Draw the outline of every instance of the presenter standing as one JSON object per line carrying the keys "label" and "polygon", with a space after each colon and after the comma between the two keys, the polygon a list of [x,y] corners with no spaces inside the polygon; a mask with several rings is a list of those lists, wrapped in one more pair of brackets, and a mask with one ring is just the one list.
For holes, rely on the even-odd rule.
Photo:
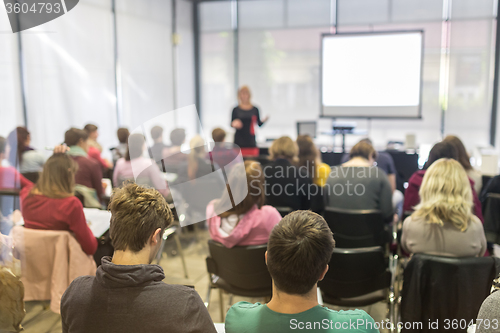
{"label": "presenter standing", "polygon": [[243,156],[259,156],[259,150],[256,144],[255,133],[255,125],[262,126],[270,117],[265,117],[261,121],[258,108],[251,104],[251,94],[249,88],[246,86],[242,86],[238,91],[238,106],[233,109],[231,126],[236,129],[234,137],[234,143],[240,147]]}

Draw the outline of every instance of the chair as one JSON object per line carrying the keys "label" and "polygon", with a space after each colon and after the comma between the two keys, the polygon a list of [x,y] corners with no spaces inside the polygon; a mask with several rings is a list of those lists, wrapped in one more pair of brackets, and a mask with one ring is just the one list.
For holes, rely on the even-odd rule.
{"label": "chair", "polygon": [[[459,332],[465,332],[470,322],[476,319],[480,307],[483,301],[489,294],[492,283],[500,269],[500,259],[492,257],[457,258],[436,256],[424,254],[415,254],[409,262],[404,272],[401,308],[401,322],[423,323],[422,327],[415,327],[411,330],[403,330],[403,332],[442,332],[447,331],[446,326],[447,322],[451,325],[452,321],[458,323],[458,327],[448,331]],[[432,324],[438,320],[438,327],[429,327],[429,320]]]}
{"label": "chair", "polygon": [[355,210],[326,207],[324,213],[324,217],[327,223],[334,234],[334,238],[336,242],[336,247],[341,248],[355,248],[379,246],[384,246],[391,241],[391,234],[385,228],[386,224],[379,210]]}
{"label": "chair", "polygon": [[293,208],[285,206],[275,206],[276,210],[278,210],[278,211],[282,217],[284,217],[293,211]]}
{"label": "chair", "polygon": [[76,277],[84,275],[95,275],[96,265],[92,256],[85,254],[77,240],[67,231],[39,230],[17,226],[12,229],[12,236],[14,244],[14,255],[21,260],[22,280],[25,288],[25,301],[43,301],[50,300],[50,309],[57,314],[60,310],[60,300],[65,290]]}
{"label": "chair", "polygon": [[484,227],[487,240],[492,243],[500,244],[500,194],[496,193],[488,193],[483,211],[484,211]]}
{"label": "chair", "polygon": [[40,176],[40,172],[28,172],[26,173],[22,173],[23,176],[27,179],[33,183],[36,183],[38,180]]}
{"label": "chair", "polygon": [[332,255],[329,265],[329,269],[324,278],[318,285],[322,293],[324,302],[333,305],[352,307],[371,305],[377,302],[387,300],[390,305],[389,315],[391,320],[394,313],[394,296],[392,287],[394,275],[390,269],[393,265],[392,258],[388,259],[382,247],[376,247],[345,249],[335,248]]}
{"label": "chair", "polygon": [[241,247],[227,248],[221,244],[209,239],[208,244],[210,256],[206,258],[207,270],[209,274],[209,286],[205,304],[208,308],[212,288],[219,288],[221,319],[223,323],[225,314],[223,304],[223,299],[222,290],[234,295],[249,297],[272,297],[272,280],[267,268],[265,261],[265,253],[267,249],[267,245],[249,246]]}
{"label": "chair", "polygon": [[188,279],[188,275],[187,268],[185,260],[183,253],[182,247],[177,231],[179,227],[178,225],[172,225],[165,229],[165,230],[162,237],[162,242],[159,250],[156,257],[157,264],[159,265],[164,248],[166,240],[171,236],[173,237],[176,243],[177,249],[181,258],[182,261],[185,278]]}

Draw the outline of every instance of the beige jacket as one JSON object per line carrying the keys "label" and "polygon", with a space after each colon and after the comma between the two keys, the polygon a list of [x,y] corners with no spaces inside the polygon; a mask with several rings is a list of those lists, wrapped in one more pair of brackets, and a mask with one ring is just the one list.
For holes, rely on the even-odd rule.
{"label": "beige jacket", "polygon": [[14,241],[14,255],[21,260],[22,279],[25,289],[25,301],[40,300],[50,300],[50,309],[56,313],[60,313],[60,301],[63,294],[72,281],[78,276],[87,275],[95,276],[96,266],[92,256],[85,254],[77,240],[67,231],[37,230],[17,226],[12,229],[12,237]]}

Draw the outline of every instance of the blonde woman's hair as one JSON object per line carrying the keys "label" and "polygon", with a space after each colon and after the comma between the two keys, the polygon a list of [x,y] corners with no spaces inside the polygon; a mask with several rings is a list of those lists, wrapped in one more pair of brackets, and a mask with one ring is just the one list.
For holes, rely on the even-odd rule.
{"label": "blonde woman's hair", "polygon": [[462,232],[468,229],[468,224],[472,217],[473,197],[470,182],[464,169],[457,160],[443,158],[438,160],[431,165],[425,173],[419,193],[421,201],[415,208],[413,216],[424,218],[429,224],[438,224],[442,226],[446,223],[451,223]]}
{"label": "blonde woman's hair", "polygon": [[249,97],[249,103],[251,99],[251,93],[249,87],[246,85],[242,85],[244,86],[241,86],[238,90],[237,94],[238,102],[242,102],[240,100],[240,96],[243,91],[246,91],[248,93]]}
{"label": "blonde woman's hair", "polygon": [[199,159],[204,159],[206,154],[205,145],[205,141],[200,135],[196,135],[191,139],[190,144],[190,153],[188,157],[188,176],[190,180],[196,179],[196,175],[199,168]]}
{"label": "blonde woman's hair", "polygon": [[284,136],[274,141],[269,149],[270,159],[273,160],[277,158],[285,158],[293,162],[297,162],[298,150],[298,146],[289,136]]}

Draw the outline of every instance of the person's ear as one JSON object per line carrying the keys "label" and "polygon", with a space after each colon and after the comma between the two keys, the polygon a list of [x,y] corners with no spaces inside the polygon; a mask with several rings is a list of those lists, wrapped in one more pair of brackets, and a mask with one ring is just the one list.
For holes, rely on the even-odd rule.
{"label": "person's ear", "polygon": [[161,243],[161,228],[157,228],[151,237],[151,245],[156,246],[160,241]]}
{"label": "person's ear", "polygon": [[317,281],[321,281],[325,278],[324,277],[326,274],[329,268],[329,265],[327,264],[325,269],[322,274],[321,273],[319,280]]}
{"label": "person's ear", "polygon": [[267,250],[265,253],[265,262],[267,266]]}

